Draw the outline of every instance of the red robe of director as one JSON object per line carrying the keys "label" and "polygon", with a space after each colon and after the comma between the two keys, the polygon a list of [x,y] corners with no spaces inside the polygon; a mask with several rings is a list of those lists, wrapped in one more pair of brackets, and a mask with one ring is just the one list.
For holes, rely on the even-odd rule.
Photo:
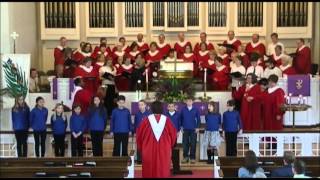
{"label": "red robe of director", "polygon": [[[241,106],[240,115],[243,122],[243,129],[246,130],[260,130],[260,120],[261,114],[260,101],[257,97],[261,94],[261,89],[259,85],[255,84],[256,85],[252,85],[247,88],[247,84],[240,87],[237,91],[232,92],[232,95],[234,99],[242,101],[241,102]],[[250,102],[246,101],[248,96],[254,97],[252,98],[254,99]]]}
{"label": "red robe of director", "polygon": [[170,44],[166,43],[161,43],[163,44],[157,43],[157,48],[160,52],[160,53],[163,57],[161,58],[167,57],[171,48]]}
{"label": "red robe of director", "polygon": [[93,94],[89,91],[86,89],[79,89],[81,90],[77,91],[74,97],[73,106],[77,104],[80,104],[81,108],[81,113],[82,115],[86,115],[87,112],[92,99]]}
{"label": "red robe of director", "polygon": [[[194,53],[197,55],[201,49],[200,47],[200,43],[199,42],[195,45],[194,49]],[[208,42],[206,42],[207,46],[207,50],[210,51],[210,50],[214,50],[214,47],[212,43]]]}
{"label": "red robe of director", "polygon": [[[142,178],[166,178],[170,176],[170,169],[171,163],[172,149],[176,141],[177,132],[174,126],[169,118],[163,115],[153,115],[153,114],[143,119],[137,130],[136,139],[137,137],[137,149],[141,152],[142,162]],[[158,141],[156,137],[160,137]]]}
{"label": "red robe of director", "polygon": [[75,69],[75,77],[80,76],[82,77],[85,84],[84,85],[84,89],[86,89],[92,93],[92,94],[96,94],[99,83],[99,75],[97,71],[95,70],[93,66],[90,66],[90,68],[87,68],[82,65],[81,65]]}
{"label": "red robe of director", "polygon": [[[276,87],[268,89],[268,94],[267,92],[266,98],[264,98],[263,106],[264,126],[264,130],[282,130],[283,128],[283,117],[284,113],[281,109],[281,105],[285,104],[284,92],[280,87],[276,86]],[[281,116],[280,120],[277,120],[277,116]]]}
{"label": "red robe of director", "polygon": [[180,59],[181,59],[185,51],[186,46],[189,45],[191,46],[191,43],[188,41],[179,42],[181,41],[177,42],[174,44],[174,48],[177,54],[177,58]]}
{"label": "red robe of director", "polygon": [[63,66],[64,62],[64,56],[63,49],[65,49],[61,46],[56,46],[58,47],[54,48],[54,61],[55,59],[54,64],[54,66],[59,65],[57,64],[62,64]]}
{"label": "red robe of director", "polygon": [[264,44],[260,42],[256,43],[250,42],[246,45],[245,52],[249,57],[250,57],[253,52],[257,52],[262,58],[266,53],[266,49]]}
{"label": "red robe of director", "polygon": [[296,50],[296,57],[294,58],[293,65],[298,75],[299,74],[307,74],[311,73],[311,51],[309,47],[304,46],[299,49]]}
{"label": "red robe of director", "polygon": [[219,67],[216,67],[216,69],[212,75],[213,83],[214,90],[223,91],[227,90],[228,89],[229,81],[229,68],[227,66],[223,65]]}

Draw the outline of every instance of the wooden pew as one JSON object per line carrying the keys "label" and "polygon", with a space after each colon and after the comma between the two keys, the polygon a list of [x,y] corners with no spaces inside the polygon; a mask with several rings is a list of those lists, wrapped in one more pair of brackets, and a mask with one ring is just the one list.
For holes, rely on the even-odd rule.
{"label": "wooden pew", "polygon": [[55,174],[54,177],[65,176],[67,176],[71,174],[77,174],[87,172],[91,173],[91,177],[117,178],[122,177],[126,177],[128,174],[128,170],[126,167],[120,166],[119,167],[115,166],[111,166],[112,167],[59,167],[1,167],[0,172],[0,178],[28,178],[35,177],[36,173],[44,172],[50,174]]}
{"label": "wooden pew", "polygon": [[[220,164],[221,164],[221,166],[227,165],[242,166],[244,162],[244,157],[219,157],[217,163]],[[261,164],[272,165],[272,163],[275,165],[279,165],[279,166],[283,165],[283,157],[258,157],[258,161],[261,166]],[[305,165],[320,165],[320,157],[310,156],[300,156],[302,157],[297,157],[295,158],[303,161],[307,164]]]}
{"label": "wooden pew", "polygon": [[[35,177],[36,173],[46,173],[52,175],[51,177],[67,176],[71,174],[90,173],[91,177],[118,178],[122,178],[127,176],[129,172],[127,167],[132,164],[130,156],[134,155],[134,151],[130,151],[129,156],[123,157],[67,157],[45,158],[0,158],[0,177],[12,178],[16,177],[17,178],[21,177],[28,178]],[[84,163],[86,162],[95,162],[95,166],[75,166],[75,163]],[[46,163],[50,162],[58,166],[50,166]]]}
{"label": "wooden pew", "polygon": [[[220,166],[219,174],[223,175],[221,176],[219,177],[238,177],[238,171],[241,166]],[[318,165],[307,165],[306,168],[306,175],[308,176],[315,177],[319,177],[320,175],[320,170],[319,172],[320,166]],[[264,169],[266,175],[269,176],[271,173],[273,169],[281,167],[282,166],[278,166],[268,165],[266,166],[262,166],[260,167]]]}
{"label": "wooden pew", "polygon": [[127,166],[131,165],[131,161],[130,157],[81,157],[83,158],[76,157],[72,157],[68,158],[64,157],[57,157],[55,158],[1,158],[0,161],[0,166],[3,167],[5,166],[10,167],[28,166],[39,167],[44,167],[46,162],[60,163],[64,163],[67,165],[72,165],[76,163],[95,162],[97,167],[102,166],[108,166],[109,164],[118,165],[127,165]]}

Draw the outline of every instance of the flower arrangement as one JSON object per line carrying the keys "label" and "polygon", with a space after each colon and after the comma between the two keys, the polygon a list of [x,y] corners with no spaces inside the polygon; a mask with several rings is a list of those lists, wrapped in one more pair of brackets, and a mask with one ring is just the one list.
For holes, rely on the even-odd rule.
{"label": "flower arrangement", "polygon": [[167,103],[174,102],[183,102],[188,96],[194,97],[195,93],[195,89],[192,85],[194,80],[190,79],[178,79],[174,77],[173,78],[165,79],[162,80],[157,83],[155,87],[155,92],[156,92],[155,96],[157,100],[167,102]]}

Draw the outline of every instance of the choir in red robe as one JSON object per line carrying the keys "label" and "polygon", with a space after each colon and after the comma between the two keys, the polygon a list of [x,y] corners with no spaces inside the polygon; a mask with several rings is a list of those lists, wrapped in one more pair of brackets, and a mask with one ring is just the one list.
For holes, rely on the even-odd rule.
{"label": "choir in red robe", "polygon": [[169,56],[168,55],[171,48],[170,44],[166,43],[162,43],[162,44],[158,42],[157,44],[157,48],[160,52],[160,53],[162,56],[163,57]]}
{"label": "choir in red robe", "polygon": [[[199,44],[199,42],[195,45],[194,49],[194,53],[197,55],[199,52],[201,48],[200,47],[201,41]],[[210,50],[214,50],[214,45],[212,43],[208,42],[206,42],[207,46],[207,50],[210,51]]]}
{"label": "choir in red robe", "polygon": [[149,45],[146,43],[142,41],[143,42],[138,42],[137,40],[138,47],[138,51],[142,52],[143,53],[147,52],[149,49]]}
{"label": "choir in red robe", "polygon": [[172,149],[176,141],[177,132],[174,126],[169,118],[163,115],[153,115],[153,114],[143,119],[141,123],[137,129],[137,135],[136,133],[137,141],[137,149],[141,152],[142,160],[142,178],[166,178],[170,176],[170,169],[171,163]]}
{"label": "choir in red robe", "polygon": [[255,43],[251,42],[250,42],[246,45],[245,52],[249,57],[250,57],[253,52],[257,52],[262,58],[266,53],[266,49],[264,44],[260,42]]}
{"label": "choir in red robe", "polygon": [[278,56],[275,54],[274,54],[271,56],[272,60],[276,62],[275,65],[277,67],[278,67],[282,64],[282,60],[281,59],[283,55],[283,54],[278,55]]}
{"label": "choir in red robe", "polygon": [[223,44],[228,44],[233,46],[233,50],[231,49],[228,48],[227,51],[228,54],[230,55],[234,49],[236,51],[237,51],[239,47],[240,45],[241,47],[241,41],[235,38],[234,38],[231,40],[228,39],[223,42]]}
{"label": "choir in red robe", "polygon": [[[241,102],[241,108],[240,113],[243,124],[243,130],[260,130],[260,123],[261,111],[259,99],[257,99],[261,92],[260,86],[257,84],[252,84],[250,85],[244,85],[240,87],[237,91],[232,92],[232,95],[234,99],[242,101]],[[247,97],[250,97],[249,96],[254,98],[251,102],[248,102]]]}
{"label": "choir in red robe", "polygon": [[64,53],[63,51],[64,47],[63,47],[59,45],[59,47],[58,45],[55,49],[54,47],[54,61],[55,59],[54,63],[54,67],[55,66],[59,64],[63,65],[64,63]]}
{"label": "choir in red robe", "polygon": [[185,49],[187,45],[191,46],[191,43],[190,42],[185,40],[186,41],[180,42],[182,41],[179,41],[174,44],[174,48],[177,54],[177,58],[180,59],[181,59],[185,51]]}
{"label": "choir in red robe", "polygon": [[[283,117],[284,113],[285,112],[281,111],[281,107],[285,102],[284,96],[285,94],[283,90],[280,87],[276,86],[275,87],[269,88],[267,93],[266,98],[264,98],[263,106],[264,126],[264,130],[282,130],[283,128]],[[281,118],[277,120],[277,116]]]}
{"label": "choir in red robe", "polygon": [[296,53],[296,57],[294,58],[293,65],[298,75],[299,74],[307,74],[311,73],[311,52],[310,48],[304,45],[302,47],[298,48],[297,47]]}
{"label": "choir in red robe", "polygon": [[295,69],[289,64],[285,66],[281,65],[280,65],[279,69],[280,68],[284,77],[290,75],[295,75],[296,73]]}

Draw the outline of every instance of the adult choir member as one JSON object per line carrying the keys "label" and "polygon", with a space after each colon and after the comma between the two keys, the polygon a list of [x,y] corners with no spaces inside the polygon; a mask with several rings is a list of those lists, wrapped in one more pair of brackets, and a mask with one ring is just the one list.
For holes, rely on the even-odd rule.
{"label": "adult choir member", "polygon": [[[126,52],[124,53],[127,53],[131,51],[131,50],[127,43],[126,44],[126,39],[124,37],[120,37],[119,39],[119,43],[122,44],[121,49],[122,50]],[[117,46],[113,48],[112,51],[113,52],[117,51],[118,46]]]}
{"label": "adult choir member", "polygon": [[250,57],[253,52],[254,52],[258,53],[262,58],[266,53],[266,50],[265,45],[261,42],[259,40],[259,34],[253,34],[252,37],[252,41],[247,44],[245,49],[245,53]]}
{"label": "adult choir member", "polygon": [[104,43],[100,44],[100,45],[98,50],[93,52],[91,56],[96,62],[98,55],[102,54],[103,56],[104,54],[105,58],[108,56],[112,56],[112,52],[111,54],[110,49],[108,50],[109,47],[105,44]]}
{"label": "adult choir member", "polygon": [[281,64],[281,59],[283,56],[284,55],[283,52],[282,46],[278,45],[275,46],[275,50],[274,52],[271,56],[272,59],[276,62],[276,66],[279,67]]}
{"label": "adult choir member", "polygon": [[293,75],[297,73],[296,72],[294,68],[291,64],[292,64],[292,60],[290,56],[286,55],[285,55],[280,59],[282,60],[282,64],[278,67],[281,69],[284,79],[285,78],[289,75]]}
{"label": "adult choir member", "polygon": [[104,44],[106,49],[106,51],[110,56],[111,54],[111,50],[109,46],[107,46],[107,38],[105,37],[101,37],[100,40],[100,44],[96,46],[95,47],[93,51],[93,54],[95,54],[99,52],[100,50],[101,52],[101,45]]}
{"label": "adult choir member", "polygon": [[191,43],[189,41],[185,40],[185,37],[184,33],[180,32],[178,35],[178,43],[177,41],[174,45],[174,48],[177,54],[177,58],[180,59],[181,59],[181,56],[182,58],[184,51],[185,53],[185,48],[187,45],[191,45]]}
{"label": "adult choir member", "polygon": [[215,62],[216,68],[212,75],[213,80],[213,84],[214,90],[223,91],[227,90],[228,89],[229,81],[229,68],[223,64],[223,60],[218,55],[215,59]]}
{"label": "adult choir member", "polygon": [[138,49],[139,46],[138,46],[137,42],[134,41],[134,43],[133,41],[130,47],[131,51],[127,54],[127,57],[130,58],[132,63],[135,61],[136,57],[140,52]]}
{"label": "adult choir member", "polygon": [[120,57],[124,57],[126,54],[125,48],[124,48],[122,43],[118,43],[116,47],[116,51],[114,51],[113,56],[113,64],[117,64],[117,62],[119,58]]}
{"label": "adult choir member", "polygon": [[270,55],[268,56],[275,54],[275,48],[277,45],[281,46],[282,51],[284,52],[284,47],[283,43],[279,42],[278,35],[277,33],[273,33],[271,34],[271,38],[272,42],[268,45],[267,55]]}
{"label": "adult choir member", "polygon": [[285,95],[284,91],[277,84],[278,80],[278,76],[274,75],[270,75],[268,79],[268,80],[269,85],[268,92],[265,99],[264,97],[264,104],[263,108],[264,116],[264,130],[282,130],[283,128],[283,119],[284,111],[281,110],[281,106],[285,103],[284,95]]}
{"label": "adult choir member", "polygon": [[73,59],[77,61],[78,63],[82,63],[82,59],[83,60],[88,57],[91,57],[92,53],[92,48],[91,43],[87,42],[82,46],[80,51],[76,51],[73,55]]}
{"label": "adult choir member", "polygon": [[170,176],[170,171],[172,151],[174,145],[176,141],[177,133],[176,129],[171,121],[167,116],[163,115],[163,107],[161,101],[154,101],[151,106],[152,114],[144,118],[137,129],[136,133],[137,141],[137,149],[141,152],[142,160],[142,178],[166,178]]}
{"label": "adult choir member", "polygon": [[205,43],[206,45],[206,49],[209,50],[214,50],[214,45],[207,40],[207,34],[204,32],[203,31],[200,35],[200,42],[197,43],[194,48],[194,54],[195,52],[196,56],[201,49],[201,47],[200,47],[202,43]]}
{"label": "adult choir member", "polygon": [[156,42],[151,42],[150,45],[150,49],[146,55],[145,57],[146,63],[147,61],[146,67],[150,68],[150,71],[149,76],[154,74],[153,73],[153,72],[157,72],[159,70],[160,66],[160,61],[161,61],[163,56],[161,54],[159,50],[157,50],[157,46]]}
{"label": "adult choir member", "polygon": [[61,64],[63,64],[64,57],[64,53],[63,51],[66,47],[67,41],[66,37],[61,37],[60,40],[60,44],[56,47],[54,49],[54,67],[56,67],[56,65]]}
{"label": "adult choir member", "polygon": [[298,75],[299,74],[307,74],[311,73],[311,52],[310,48],[305,45],[305,43],[304,39],[300,38],[296,43],[297,44],[296,55],[293,62],[293,65]]}
{"label": "adult choir member", "polygon": [[170,44],[165,42],[165,38],[164,34],[160,34],[158,38],[157,47],[158,51],[159,50],[162,57],[163,58],[167,57],[171,48]]}
{"label": "adult choir member", "polygon": [[149,49],[149,47],[147,43],[143,41],[143,34],[139,33],[137,36],[137,42],[136,42],[138,46],[138,51],[139,51],[145,54]]}
{"label": "adult choir member", "polygon": [[239,56],[240,56],[242,60],[242,64],[246,69],[251,65],[250,62],[250,57],[246,54],[244,50],[245,50],[245,49],[244,45],[240,45],[237,50],[239,54]]}
{"label": "adult choir member", "polygon": [[64,63],[63,77],[70,78],[74,78],[75,76],[75,69],[76,69],[78,65],[77,61],[76,61],[72,58],[73,52],[71,48],[66,48],[62,51],[64,51],[64,60],[63,65]]}
{"label": "adult choir member", "polygon": [[234,51],[237,51],[239,47],[240,45],[241,47],[241,41],[236,38],[235,39],[235,34],[233,30],[229,30],[227,36],[228,34],[228,39],[223,42],[223,44],[225,44],[232,45],[233,47],[233,49],[227,49],[227,53],[230,55],[234,49]]}
{"label": "adult choir member", "polygon": [[241,101],[241,107],[240,112],[241,118],[243,122],[243,130],[259,130],[261,122],[260,121],[261,114],[260,101],[256,98],[260,95],[261,91],[260,87],[257,83],[257,79],[255,75],[252,73],[248,73],[246,79],[246,84],[240,87],[237,91],[233,91],[232,94],[233,98]]}
{"label": "adult choir member", "polygon": [[219,56],[222,60],[222,64],[228,67],[229,67],[230,63],[230,59],[228,54],[227,53],[227,48],[223,46],[219,46],[218,53],[218,58]]}

